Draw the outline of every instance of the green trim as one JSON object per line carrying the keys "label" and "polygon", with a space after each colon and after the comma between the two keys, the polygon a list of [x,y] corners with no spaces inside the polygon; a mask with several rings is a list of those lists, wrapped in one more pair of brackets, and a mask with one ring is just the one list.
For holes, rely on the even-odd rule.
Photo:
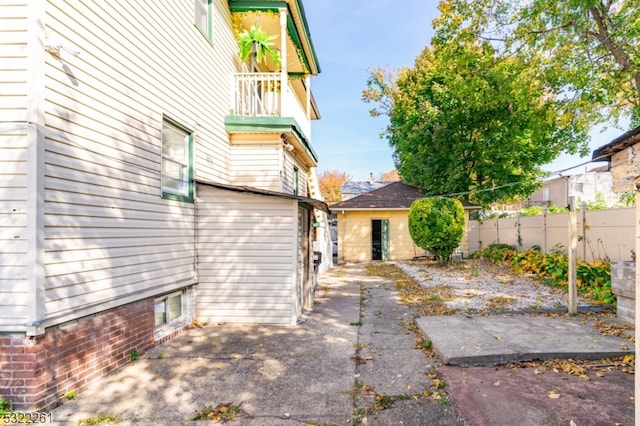
{"label": "green trim", "polygon": [[[298,11],[302,22],[302,29],[309,44],[309,50],[311,54],[311,58],[307,58],[302,45],[302,42],[296,27],[291,17],[291,12],[287,13],[287,30],[292,40],[298,51],[297,54],[303,61],[303,67],[305,66],[311,71],[309,60],[313,63],[317,73],[321,72],[320,66],[310,34],[309,29],[304,10],[301,0],[293,0]],[[280,0],[229,0],[229,8],[232,13],[241,12],[250,12],[265,11],[277,13],[281,7],[290,10],[288,2]]]}
{"label": "green trim", "polygon": [[225,116],[225,127],[228,132],[263,132],[276,133],[291,132],[300,140],[306,151],[313,159],[318,164],[318,158],[311,144],[309,139],[305,136],[296,120],[290,117],[250,117],[233,115]]}

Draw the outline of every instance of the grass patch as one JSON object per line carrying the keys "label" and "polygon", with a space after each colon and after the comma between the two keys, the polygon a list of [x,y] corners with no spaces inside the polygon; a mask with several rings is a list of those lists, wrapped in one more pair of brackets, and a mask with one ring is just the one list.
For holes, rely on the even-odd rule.
{"label": "grass patch", "polygon": [[117,416],[110,414],[101,414],[99,415],[95,415],[91,417],[85,419],[81,419],[77,426],[98,426],[118,424],[119,420]]}

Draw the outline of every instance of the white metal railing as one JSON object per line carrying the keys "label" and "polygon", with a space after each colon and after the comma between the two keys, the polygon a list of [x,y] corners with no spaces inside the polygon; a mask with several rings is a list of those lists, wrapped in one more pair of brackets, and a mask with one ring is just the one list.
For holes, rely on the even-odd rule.
{"label": "white metal railing", "polygon": [[311,128],[310,121],[305,110],[287,82],[282,91],[280,73],[236,73],[234,76],[231,96],[232,100],[233,115],[253,117],[293,117],[302,128],[303,133],[309,137]]}

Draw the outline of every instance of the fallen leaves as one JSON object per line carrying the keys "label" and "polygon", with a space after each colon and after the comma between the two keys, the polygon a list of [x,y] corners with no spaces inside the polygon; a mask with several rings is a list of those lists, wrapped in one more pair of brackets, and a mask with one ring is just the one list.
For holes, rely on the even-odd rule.
{"label": "fallen leaves", "polygon": [[236,405],[232,403],[221,403],[223,404],[218,404],[215,408],[211,405],[206,407],[201,410],[197,411],[196,416],[191,420],[215,420],[223,423],[229,421],[234,420],[241,411],[240,406],[242,404]]}
{"label": "fallen leaves", "polygon": [[560,398],[560,394],[556,391],[554,390],[550,390],[547,394],[548,397],[552,399],[556,399]]}

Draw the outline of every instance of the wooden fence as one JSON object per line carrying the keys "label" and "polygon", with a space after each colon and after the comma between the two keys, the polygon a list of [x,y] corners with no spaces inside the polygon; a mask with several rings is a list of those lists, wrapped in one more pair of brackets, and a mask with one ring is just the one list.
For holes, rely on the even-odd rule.
{"label": "wooden fence", "polygon": [[[506,243],[521,251],[538,245],[544,253],[560,247],[565,251],[569,246],[568,229],[569,213],[545,214],[537,216],[522,216],[469,222],[469,250],[470,254],[493,243]],[[630,261],[634,258],[636,237],[635,220],[635,207],[617,209],[588,211],[584,209],[579,210],[577,216],[578,242],[577,257],[590,261],[596,259],[604,259],[612,261]]]}

